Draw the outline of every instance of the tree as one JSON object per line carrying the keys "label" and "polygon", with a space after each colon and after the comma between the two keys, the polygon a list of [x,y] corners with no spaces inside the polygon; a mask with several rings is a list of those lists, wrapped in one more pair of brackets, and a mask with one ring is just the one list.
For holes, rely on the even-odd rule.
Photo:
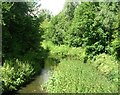
{"label": "tree", "polygon": [[41,38],[42,31],[39,27],[39,18],[38,20],[37,16],[32,15],[32,7],[29,6],[31,5],[25,2],[13,2],[9,3],[7,2],[3,2],[3,8],[2,6],[3,14],[3,21],[2,25],[3,29],[3,40],[2,44],[3,48],[3,59],[10,58],[18,58],[25,55],[26,54],[31,51],[35,51],[39,50],[40,46],[40,44],[39,44],[42,39]]}
{"label": "tree", "polygon": [[45,36],[46,34],[46,39],[51,39],[52,42],[58,45],[59,45],[67,43],[66,40],[66,38],[67,32],[70,26],[71,26],[71,22],[74,16],[74,11],[77,5],[77,3],[75,2],[66,2],[65,7],[64,5],[64,10],[54,17],[53,16],[49,22],[49,27],[50,28],[46,29]]}
{"label": "tree", "polygon": [[89,32],[91,32],[90,27],[94,20],[92,19],[94,19],[95,11],[94,4],[92,3],[87,3],[89,2],[85,3],[86,2],[79,4],[75,10],[74,14],[74,18],[73,18],[71,26],[69,28],[68,33],[67,31],[68,36],[66,36],[68,41],[66,42],[68,42],[70,46],[74,46],[77,47],[81,46],[85,44],[85,45],[89,43],[88,40],[89,42],[88,38],[92,36],[88,35],[92,33]]}

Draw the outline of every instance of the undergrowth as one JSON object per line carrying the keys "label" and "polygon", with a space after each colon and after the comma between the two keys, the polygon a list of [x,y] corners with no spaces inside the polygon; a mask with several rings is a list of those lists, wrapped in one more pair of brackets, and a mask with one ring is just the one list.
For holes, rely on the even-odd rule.
{"label": "undergrowth", "polygon": [[110,55],[104,53],[96,56],[95,55],[93,59],[88,59],[86,63],[84,63],[85,53],[85,49],[80,47],[79,48],[71,47],[63,45],[57,46],[52,43],[53,42],[48,41],[44,41],[42,44],[42,45],[46,50],[46,48],[50,50],[50,52],[49,56],[55,58],[57,58],[61,60],[57,68],[54,72],[53,75],[46,84],[42,85],[43,89],[45,89],[49,92],[52,93],[103,93],[101,92],[108,93],[113,93],[117,92],[118,83],[118,62],[120,62],[116,60],[114,56]]}
{"label": "undergrowth", "polygon": [[81,61],[77,60],[65,60],[65,59],[61,61],[58,66],[55,70],[52,76],[48,81],[45,85],[44,83],[43,89],[45,89],[49,92],[47,93],[113,93],[117,92],[117,88],[115,84],[113,84],[109,81],[108,81],[106,77],[101,75],[98,71],[89,64],[83,64]]}
{"label": "undergrowth", "polygon": [[27,82],[31,80],[32,76],[35,75],[36,71],[36,68],[41,66],[38,65],[37,63],[35,67],[35,63],[31,61],[32,62],[26,61],[20,61],[17,59],[15,60],[5,60],[4,64],[1,69],[2,74],[1,78],[2,84],[2,88],[3,92],[11,91],[16,90],[21,86]]}

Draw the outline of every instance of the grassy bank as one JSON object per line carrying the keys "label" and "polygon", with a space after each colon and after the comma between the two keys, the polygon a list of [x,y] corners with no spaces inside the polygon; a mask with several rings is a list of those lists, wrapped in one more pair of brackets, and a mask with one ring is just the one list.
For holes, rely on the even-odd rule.
{"label": "grassy bank", "polygon": [[118,82],[118,61],[112,56],[105,54],[104,53],[94,57],[94,60],[89,59],[86,63],[84,63],[85,51],[85,49],[83,48],[79,48],[69,47],[64,45],[58,46],[56,46],[50,42],[43,42],[43,44],[42,44],[44,48],[48,48],[50,51],[50,52],[49,56],[57,58],[61,60],[58,66],[55,70],[52,77],[51,77],[47,83],[43,85],[43,89],[48,89],[46,90],[50,93],[77,93],[103,93],[101,92],[108,93],[113,93],[117,92]]}
{"label": "grassy bank", "polygon": [[2,83],[1,87],[2,91],[6,93],[7,92],[12,92],[18,90],[20,87],[25,85],[31,81],[32,81],[33,77],[39,73],[44,64],[44,59],[47,58],[47,51],[45,50],[41,50],[44,52],[39,51],[41,52],[37,51],[39,52],[32,52],[28,53],[20,58],[19,59],[13,58],[15,59],[10,58],[12,59],[6,59],[3,63],[3,65],[0,70],[1,70],[2,73],[1,78]]}
{"label": "grassy bank", "polygon": [[113,93],[117,92],[117,87],[115,85],[108,81],[106,77],[101,75],[98,71],[89,64],[84,64],[80,62],[82,61],[76,60],[62,60],[58,67],[56,68],[54,73],[52,77],[50,78],[48,82],[45,86],[48,92],[51,93]]}
{"label": "grassy bank", "polygon": [[15,60],[6,60],[4,63],[3,67],[1,68],[2,74],[1,78],[2,84],[2,91],[5,92],[17,90],[20,86],[22,86],[28,82],[31,81],[32,77],[37,73],[37,70],[40,70],[40,64],[37,63],[36,65],[35,63],[31,61],[32,62],[28,61],[21,61],[17,59]]}

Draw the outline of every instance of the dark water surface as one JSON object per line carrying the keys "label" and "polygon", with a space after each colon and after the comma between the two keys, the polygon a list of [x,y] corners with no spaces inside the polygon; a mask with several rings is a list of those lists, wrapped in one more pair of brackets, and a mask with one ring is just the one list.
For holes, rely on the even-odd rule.
{"label": "dark water surface", "polygon": [[42,70],[39,75],[32,79],[34,79],[34,80],[25,86],[23,87],[19,90],[18,91],[17,93],[48,93],[44,90],[42,90],[41,85],[46,82],[47,82],[47,81],[51,75],[50,71],[51,73],[53,69],[51,68],[55,67],[55,64],[56,60],[52,59],[47,59],[45,62],[45,66]]}

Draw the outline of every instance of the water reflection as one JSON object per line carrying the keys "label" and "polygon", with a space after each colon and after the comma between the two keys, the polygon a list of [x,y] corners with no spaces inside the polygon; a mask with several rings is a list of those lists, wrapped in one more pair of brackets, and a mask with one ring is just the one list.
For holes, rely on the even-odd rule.
{"label": "water reflection", "polygon": [[49,74],[47,69],[43,69],[40,75],[36,77],[35,78],[30,84],[26,85],[26,87],[24,87],[17,92],[19,93],[42,93],[46,92],[42,90],[40,86],[41,85],[47,81],[50,75]]}
{"label": "water reflection", "polygon": [[48,58],[45,62],[44,68],[42,70],[38,76],[36,76],[32,82],[24,87],[23,87],[16,93],[46,93],[46,91],[42,90],[41,85],[46,82],[47,82],[47,81],[51,75],[50,71],[51,73],[54,66],[55,68],[55,65],[58,65],[56,63],[60,62],[59,61],[55,59]]}

